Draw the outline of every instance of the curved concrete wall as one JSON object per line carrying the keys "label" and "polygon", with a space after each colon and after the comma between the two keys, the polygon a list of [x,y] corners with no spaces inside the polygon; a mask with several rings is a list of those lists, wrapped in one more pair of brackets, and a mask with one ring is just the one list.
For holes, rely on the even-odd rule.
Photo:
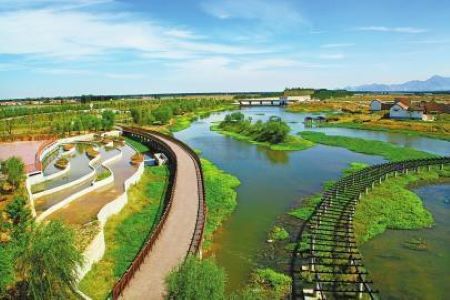
{"label": "curved concrete wall", "polygon": [[[51,214],[65,206],[76,199],[80,197],[101,187],[103,187],[114,182],[114,175],[110,168],[105,165],[110,163],[122,157],[122,152],[120,149],[118,154],[102,162],[103,167],[107,168],[111,172],[110,176],[100,181],[92,182],[91,186],[86,188],[71,195],[67,198],[50,207],[35,219],[39,222],[46,218]],[[66,184],[57,188],[50,190],[52,192],[57,189],[60,190],[74,185],[73,182],[79,183],[84,181],[86,176],[79,179]],[[92,165],[94,160],[100,160],[100,154],[97,157],[90,161],[90,165],[93,169]],[[90,178],[90,176],[95,176],[95,169],[92,173],[88,174]],[[45,191],[41,193],[47,192],[49,191]]]}
{"label": "curved concrete wall", "polygon": [[84,258],[84,264],[79,268],[78,273],[79,282],[91,269],[93,264],[99,261],[103,257],[106,247],[104,236],[104,227],[108,219],[113,215],[119,213],[128,202],[128,198],[127,191],[132,185],[139,181],[144,171],[144,163],[142,162],[139,166],[137,171],[129,178],[124,183],[124,193],[104,206],[97,215],[100,225],[100,230],[99,232],[85,250],[83,254]]}

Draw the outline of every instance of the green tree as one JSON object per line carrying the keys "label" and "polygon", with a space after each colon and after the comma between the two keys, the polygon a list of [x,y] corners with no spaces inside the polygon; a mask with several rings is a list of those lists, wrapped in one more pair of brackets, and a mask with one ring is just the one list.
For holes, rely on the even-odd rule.
{"label": "green tree", "polygon": [[3,162],[2,169],[3,173],[7,175],[7,181],[12,184],[15,189],[24,179],[25,181],[25,167],[23,161],[19,158],[14,156],[10,158]]}
{"label": "green tree", "polygon": [[102,112],[102,121],[103,129],[106,130],[111,130],[113,127],[115,123],[115,114],[114,112],[109,110],[106,110]]}
{"label": "green tree", "polygon": [[163,123],[161,124],[165,124],[173,117],[173,113],[170,107],[165,106],[161,106],[154,110],[153,113],[153,117],[154,115],[156,121]]}
{"label": "green tree", "polygon": [[27,247],[23,247],[17,257],[17,263],[26,284],[28,296],[35,299],[66,299],[71,298],[75,292],[75,288],[77,277],[77,268],[82,262],[82,255],[75,245],[75,236],[74,231],[65,226],[61,221],[51,221],[48,223],[41,223],[34,227],[28,240]]}
{"label": "green tree", "polygon": [[225,286],[226,276],[224,270],[219,267],[210,259],[200,260],[194,257],[189,257],[178,269],[170,274],[167,280],[168,288],[169,298],[173,299],[196,300],[201,300],[205,299],[212,300],[220,299],[221,300],[225,298]]}
{"label": "green tree", "polygon": [[6,292],[10,285],[12,285],[14,281],[14,262],[13,253],[11,250],[11,246],[7,244],[4,245],[0,244],[0,299],[4,297]]}

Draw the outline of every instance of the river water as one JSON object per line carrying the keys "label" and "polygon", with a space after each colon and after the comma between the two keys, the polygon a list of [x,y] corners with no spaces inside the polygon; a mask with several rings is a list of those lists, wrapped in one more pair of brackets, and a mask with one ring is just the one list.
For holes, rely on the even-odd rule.
{"label": "river water", "polygon": [[[425,186],[412,190],[418,194],[423,201],[426,208],[432,213],[435,223],[432,229],[410,230],[389,230],[366,243],[361,248],[361,252],[364,257],[365,264],[378,288],[382,299],[448,299],[448,286],[450,279],[450,184],[437,184]],[[413,250],[407,246],[410,240],[423,240],[426,246],[425,251]]]}
{"label": "river water", "polygon": [[[222,169],[238,177],[242,184],[237,188],[238,204],[236,210],[216,234],[211,255],[215,256],[217,261],[226,271],[228,275],[227,290],[232,291],[244,286],[250,272],[256,266],[256,254],[266,241],[268,233],[278,216],[288,211],[292,204],[307,196],[321,191],[324,181],[340,178],[342,169],[354,161],[376,164],[384,161],[382,157],[359,154],[342,148],[319,145],[303,151],[282,152],[269,150],[263,147],[239,141],[208,130],[212,123],[221,121],[228,112],[214,113],[207,118],[194,122],[190,128],[175,134],[175,136],[201,152],[204,157],[212,161]],[[443,141],[414,136],[407,136],[399,134],[335,128],[309,128],[306,130],[316,130],[331,134],[338,134],[392,142],[443,155],[450,153],[450,143]],[[265,120],[274,115],[282,118],[292,128],[292,135],[304,129],[303,119],[310,114],[304,113],[290,113],[279,107],[253,107],[240,110],[254,120]]]}

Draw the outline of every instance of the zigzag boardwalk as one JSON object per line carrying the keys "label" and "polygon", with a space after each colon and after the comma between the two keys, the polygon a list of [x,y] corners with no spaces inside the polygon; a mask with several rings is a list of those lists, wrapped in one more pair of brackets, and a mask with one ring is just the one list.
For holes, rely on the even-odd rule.
{"label": "zigzag boardwalk", "polygon": [[169,272],[182,262],[189,253],[196,254],[201,246],[202,237],[205,218],[205,209],[203,179],[200,162],[196,154],[187,146],[175,139],[156,132],[131,128],[124,129],[124,134],[138,139],[158,151],[165,153],[169,160],[170,176],[166,194],[164,211],[159,223],[134,260],[127,271],[116,284],[113,289],[112,297],[126,299],[162,299],[166,293],[164,281]]}
{"label": "zigzag boardwalk", "polygon": [[371,166],[340,179],[328,190],[323,193],[321,201],[307,221],[303,223],[299,236],[299,241],[291,262],[291,275],[293,279],[292,294],[295,299],[377,299],[377,291],[371,287],[372,283],[367,277],[367,272],[362,263],[362,259],[357,247],[354,236],[352,220],[356,205],[361,196],[390,175],[396,176],[400,173],[406,173],[411,170],[419,172],[420,167],[430,167],[438,164],[442,169],[444,164],[450,164],[450,157],[436,158],[395,162]]}

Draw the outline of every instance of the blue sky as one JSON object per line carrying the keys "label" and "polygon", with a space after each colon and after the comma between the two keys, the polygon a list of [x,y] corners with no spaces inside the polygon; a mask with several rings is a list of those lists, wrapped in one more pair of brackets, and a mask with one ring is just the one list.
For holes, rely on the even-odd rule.
{"label": "blue sky", "polygon": [[388,83],[427,78],[436,74],[450,77],[450,2],[439,0],[338,0],[226,0],[172,1],[68,0],[0,0],[0,98],[91,94],[113,94],[233,91],[272,91],[294,86],[335,88],[373,82]]}

